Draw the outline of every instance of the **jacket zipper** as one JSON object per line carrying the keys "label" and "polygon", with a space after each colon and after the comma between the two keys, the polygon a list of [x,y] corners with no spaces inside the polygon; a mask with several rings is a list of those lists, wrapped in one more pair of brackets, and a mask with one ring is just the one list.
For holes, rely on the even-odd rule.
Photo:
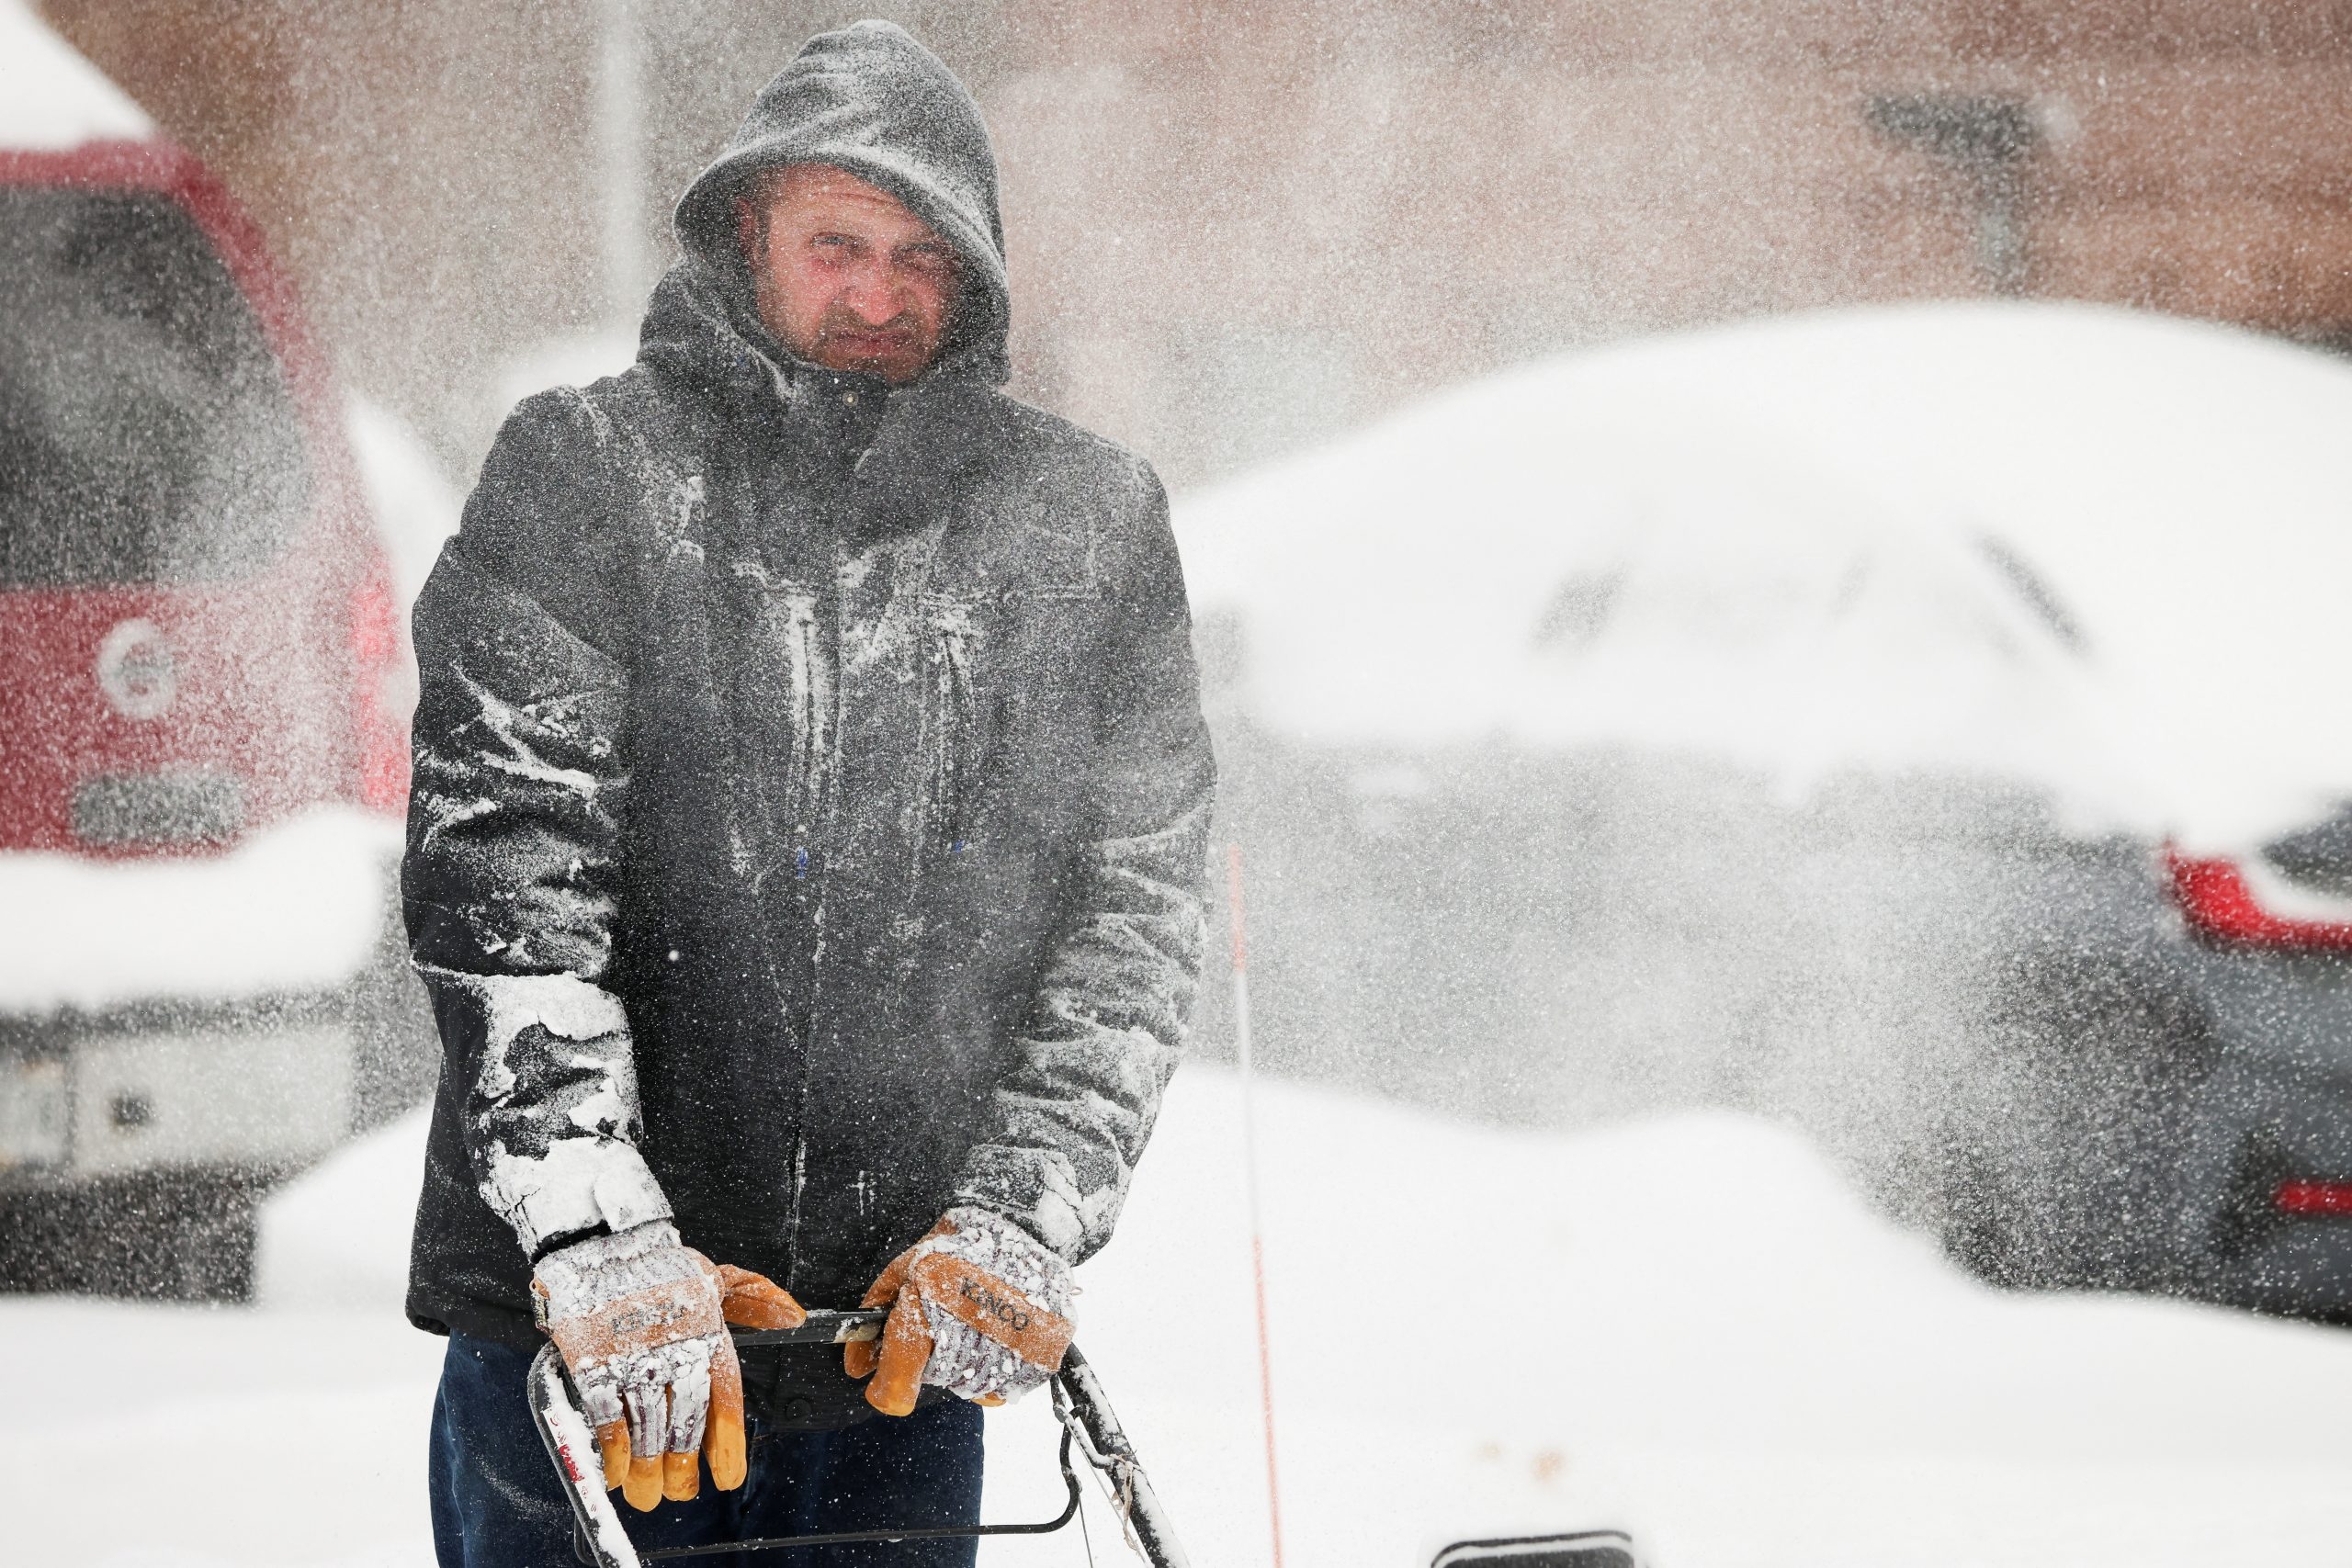
{"label": "jacket zipper", "polygon": [[[834,804],[831,782],[838,771],[820,764],[825,750],[838,735],[841,694],[839,561],[816,588],[806,615],[796,617],[805,677],[797,697],[802,705],[806,787],[795,860],[795,880],[810,878],[810,842],[821,842]],[[809,1086],[818,1052],[821,1012],[818,986],[824,943],[823,865],[817,865],[801,899],[809,926],[797,986],[802,1050],[793,1122],[792,1184],[786,1247],[787,1281],[797,1277],[808,1149],[807,1124]]]}
{"label": "jacket zipper", "polygon": [[933,769],[933,794],[942,842],[950,854],[959,854],[966,849],[975,716],[967,637],[964,628],[952,621],[941,621],[935,627],[934,658],[937,665],[933,682],[939,697],[939,734]]}

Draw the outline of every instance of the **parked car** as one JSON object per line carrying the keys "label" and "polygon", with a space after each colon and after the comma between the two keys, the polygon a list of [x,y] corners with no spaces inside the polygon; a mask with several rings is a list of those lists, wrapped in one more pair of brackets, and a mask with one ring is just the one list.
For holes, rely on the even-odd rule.
{"label": "parked car", "polygon": [[[1260,1052],[1269,1062],[1507,1120],[1558,1122],[1701,1100],[1792,1115],[1981,1273],[2013,1283],[2156,1289],[2326,1317],[2352,1300],[2352,832],[2290,830],[2352,795],[2352,726],[2332,724],[2336,585],[2352,579],[2352,498],[2335,471],[2352,414],[2352,366],[2233,330],[2098,308],[1995,303],[1856,310],[1695,332],[1549,360],[1454,390],[1343,440],[1180,501],[1176,511],[1227,786],[1225,824],[1248,850]],[[2325,927],[2223,931],[2224,876]]]}
{"label": "parked car", "polygon": [[0,6],[0,1284],[227,1297],[249,1288],[256,1194],[422,1091],[422,1004],[391,919],[413,678],[401,596],[346,439],[346,408],[258,231],[198,161],[160,137],[136,107],[13,0]]}

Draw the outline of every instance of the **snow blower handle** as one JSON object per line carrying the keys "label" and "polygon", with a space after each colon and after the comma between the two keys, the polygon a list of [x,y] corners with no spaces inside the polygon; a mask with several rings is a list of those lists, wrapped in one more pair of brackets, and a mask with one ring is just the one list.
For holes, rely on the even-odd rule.
{"label": "snow blower handle", "polygon": [[[1058,1518],[1042,1525],[933,1528],[721,1543],[701,1548],[670,1549],[640,1556],[623,1528],[605,1484],[600,1451],[554,1345],[541,1348],[529,1369],[526,1388],[532,1414],[571,1505],[575,1525],[574,1552],[587,1568],[642,1568],[647,1560],[919,1537],[1043,1533],[1066,1526],[1079,1507],[1078,1482],[1069,1464],[1073,1436],[1088,1463],[1097,1470],[1133,1544],[1152,1568],[1190,1568],[1162,1508],[1091,1368],[1072,1344],[1055,1380],[1056,1411],[1065,1428],[1061,1466],[1069,1486],[1069,1504]],[[888,1313],[879,1309],[845,1312],[811,1311],[804,1325],[786,1330],[731,1330],[738,1348],[853,1343],[878,1338]]]}

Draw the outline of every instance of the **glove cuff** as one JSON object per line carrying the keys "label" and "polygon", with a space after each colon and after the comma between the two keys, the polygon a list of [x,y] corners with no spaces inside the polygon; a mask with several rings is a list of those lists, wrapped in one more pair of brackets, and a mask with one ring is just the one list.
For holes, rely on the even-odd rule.
{"label": "glove cuff", "polygon": [[1050,1313],[1067,1317],[1076,1292],[1069,1263],[1014,1222],[989,1210],[959,1205],[947,1211],[944,1217],[955,1232],[928,1240],[917,1250],[947,1254],[1002,1281]]}
{"label": "glove cuff", "polygon": [[649,1258],[682,1247],[678,1231],[668,1220],[648,1222],[618,1233],[594,1235],[558,1248],[540,1260],[535,1271],[535,1307],[545,1328],[547,1319],[562,1315],[590,1301],[608,1299],[636,1286]]}

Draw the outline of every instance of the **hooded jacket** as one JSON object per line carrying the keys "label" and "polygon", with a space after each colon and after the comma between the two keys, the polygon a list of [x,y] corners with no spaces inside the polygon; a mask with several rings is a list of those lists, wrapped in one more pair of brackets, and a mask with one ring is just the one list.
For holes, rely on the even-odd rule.
{"label": "hooded jacket", "polygon": [[[1183,589],[1159,482],[1137,457],[1002,393],[1008,311],[993,156],[976,106],[943,64],[895,26],[868,22],[817,38],[761,95],[741,130],[682,198],[675,223],[684,254],[650,300],[636,364],[620,377],[530,398],[507,421],[414,612],[422,693],[403,887],[414,959],[434,1002],[444,1049],[412,1265],[409,1314],[420,1325],[532,1344],[526,1291],[533,1258],[572,1237],[671,1215],[691,1247],[777,1279],[808,1305],[852,1306],[886,1261],[958,1202],[997,1211],[1075,1263],[1107,1239],[1184,1038],[1204,943],[1203,872],[1214,771],[1199,711]],[[797,161],[834,164],[895,194],[956,248],[963,280],[940,358],[908,386],[818,368],[786,353],[760,324],[735,237],[734,199],[758,169]]]}

